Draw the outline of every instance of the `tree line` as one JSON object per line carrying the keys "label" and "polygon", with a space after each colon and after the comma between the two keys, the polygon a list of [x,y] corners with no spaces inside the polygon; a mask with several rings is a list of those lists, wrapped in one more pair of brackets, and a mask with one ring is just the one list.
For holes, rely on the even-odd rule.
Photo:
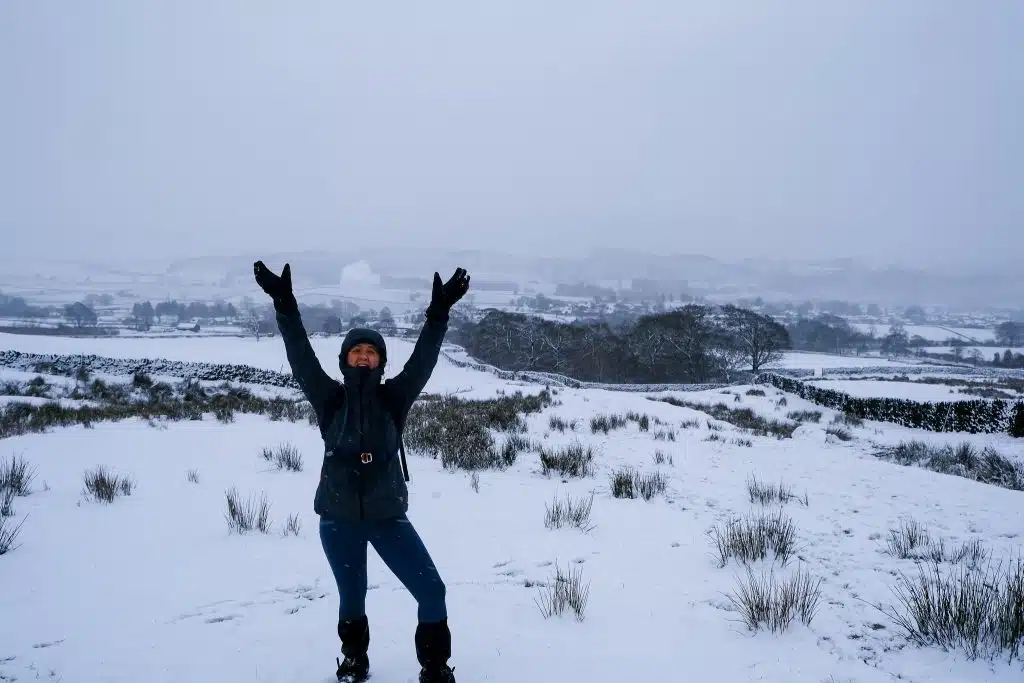
{"label": "tree line", "polygon": [[486,312],[479,321],[461,324],[452,336],[475,358],[504,369],[559,373],[582,381],[618,383],[698,383],[727,381],[746,371],[757,372],[765,364],[778,360],[791,343],[787,329],[770,317],[732,305],[716,306],[691,304],[673,311],[647,315],[619,324],[597,321],[566,323],[492,309]]}

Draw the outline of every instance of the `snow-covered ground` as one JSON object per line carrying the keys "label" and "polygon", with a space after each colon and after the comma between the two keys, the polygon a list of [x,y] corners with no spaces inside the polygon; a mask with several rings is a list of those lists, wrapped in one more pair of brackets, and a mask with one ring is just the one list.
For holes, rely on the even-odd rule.
{"label": "snow-covered ground", "polygon": [[[781,420],[792,410],[822,410],[821,422],[802,425],[790,440],[740,435],[729,424],[712,433],[704,413],[647,399],[644,394],[592,389],[558,389],[558,404],[527,418],[531,439],[552,445],[580,441],[596,448],[596,475],[581,480],[542,476],[536,452],[523,453],[510,470],[481,472],[476,492],[467,473],[443,471],[437,461],[410,453],[411,516],[447,583],[456,676],[460,682],[547,683],[693,680],[835,683],[1020,681],[1022,665],[969,660],[961,653],[906,645],[892,621],[874,605],[894,605],[895,570],[915,575],[914,563],[885,554],[885,537],[900,521],[914,517],[950,543],[980,538],[1001,558],[1017,551],[1024,518],[1024,494],[875,459],[870,444],[917,438],[944,444],[970,439],[1020,458],[1024,442],[1001,435],[933,434],[872,421],[852,430],[853,441],[838,442],[824,434],[833,413],[789,394],[785,408],[776,404],[782,394],[768,387],[762,398],[736,386],[728,397],[718,390],[673,395],[690,400],[750,408]],[[337,646],[337,591],[320,546],[312,503],[323,447],[315,427],[240,415],[229,425],[209,419],[149,426],[137,420],[70,428],[0,440],[0,459],[22,456],[36,468],[35,492],[15,501],[15,520],[24,520],[19,547],[0,559],[0,680],[175,682],[332,681]],[[810,502],[783,507],[796,524],[801,558],[774,572],[787,575],[799,564],[823,581],[820,609],[809,627],[798,622],[781,634],[747,632],[725,596],[736,589],[741,566],[716,567],[707,531],[730,516],[760,508],[750,503],[744,482],[753,475],[766,482],[784,482]],[[288,366],[280,339],[82,340],[0,335],[0,349],[242,363],[279,371]],[[415,681],[415,603],[371,551],[370,582],[371,663],[376,681]],[[591,589],[585,620],[543,619],[535,602],[540,588],[528,584],[550,579],[554,565],[579,567]],[[441,360],[425,391],[480,398],[511,390],[537,391]],[[271,503],[272,535],[231,535],[224,518],[225,491],[233,486],[242,494],[265,492]],[[666,474],[669,489],[651,501],[615,499],[609,492],[609,474],[621,464]],[[82,499],[83,471],[102,464],[135,478],[136,492],[105,506]],[[545,529],[545,504],[565,494],[594,497],[592,532]],[[643,433],[636,424],[595,436],[587,427],[591,416],[633,410],[667,423]],[[302,473],[269,470],[258,451],[285,442],[296,444],[306,461]],[[339,339],[312,341],[325,369],[336,377]],[[412,348],[411,342],[391,340],[388,376],[398,371]],[[576,433],[549,430],[550,416],[581,421]],[[288,514],[300,515],[299,536],[279,534]],[[30,377],[4,370],[0,380]],[[672,461],[656,466],[657,450]],[[198,484],[187,481],[188,470],[197,470]],[[676,440],[655,439],[670,428]],[[706,441],[715,432],[727,440]]]}
{"label": "snow-covered ground", "polygon": [[844,355],[799,351],[786,351],[781,360],[764,365],[764,370],[779,369],[809,369],[813,370],[824,369],[870,367],[892,367],[896,368],[921,365],[921,363],[911,359],[890,359],[883,356],[872,356],[868,355],[860,356]]}

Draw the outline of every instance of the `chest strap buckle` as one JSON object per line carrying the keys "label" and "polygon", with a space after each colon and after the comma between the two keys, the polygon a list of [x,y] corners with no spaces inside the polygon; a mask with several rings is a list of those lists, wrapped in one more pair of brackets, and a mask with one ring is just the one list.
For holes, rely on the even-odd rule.
{"label": "chest strap buckle", "polygon": [[372,453],[366,452],[360,454],[360,460],[363,464],[367,464],[372,462]]}

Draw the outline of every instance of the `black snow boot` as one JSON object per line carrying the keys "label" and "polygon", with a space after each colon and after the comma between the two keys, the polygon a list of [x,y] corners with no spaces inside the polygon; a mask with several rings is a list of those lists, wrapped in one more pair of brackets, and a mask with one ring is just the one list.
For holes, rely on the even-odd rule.
{"label": "black snow boot", "polygon": [[340,621],[338,625],[338,634],[341,640],[344,660],[338,660],[337,678],[340,683],[357,683],[366,680],[369,676],[369,663],[367,654],[369,642],[368,619],[365,615],[357,619]]}
{"label": "black snow boot", "polygon": [[425,623],[419,623],[415,635],[415,641],[417,658],[421,666],[419,677],[419,683],[455,683],[454,669],[448,666],[448,661],[451,655],[451,635],[446,619],[439,622]]}

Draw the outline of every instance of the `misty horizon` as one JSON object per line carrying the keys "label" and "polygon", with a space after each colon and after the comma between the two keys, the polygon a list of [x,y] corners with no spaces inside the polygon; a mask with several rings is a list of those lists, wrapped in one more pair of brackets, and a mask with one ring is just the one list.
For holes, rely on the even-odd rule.
{"label": "misty horizon", "polygon": [[1011,262],[1024,234],[1024,142],[1018,134],[1024,87],[1015,64],[1024,63],[1024,6],[1012,2],[792,3],[776,8],[647,0],[625,6],[607,1],[497,7],[451,2],[395,13],[374,6],[344,10],[330,4],[283,9],[261,3],[88,4],[62,6],[59,12],[35,2],[0,7],[0,85],[11,95],[0,113],[0,223],[10,256],[119,260],[398,247],[479,250],[565,258],[607,248],[708,256],[731,264],[749,258],[805,262],[849,258],[880,265],[973,267]]}

